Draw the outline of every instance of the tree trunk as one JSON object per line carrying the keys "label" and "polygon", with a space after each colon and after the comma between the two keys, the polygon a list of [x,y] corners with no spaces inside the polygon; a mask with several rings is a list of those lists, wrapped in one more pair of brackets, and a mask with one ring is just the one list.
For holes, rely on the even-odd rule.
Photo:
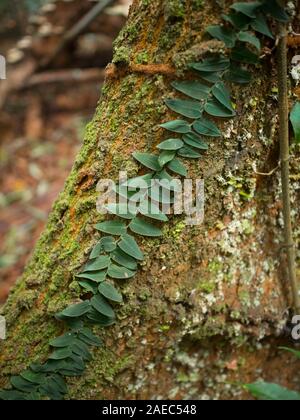
{"label": "tree trunk", "polygon": [[[296,370],[292,356],[282,356],[276,347],[285,340],[279,336],[287,320],[290,303],[282,247],[282,225],[279,169],[267,177],[256,172],[268,173],[278,165],[278,130],[277,103],[272,92],[277,83],[273,57],[267,54],[249,86],[233,88],[238,117],[223,124],[224,138],[211,141],[210,148],[201,160],[187,161],[190,177],[205,179],[205,220],[201,226],[185,227],[184,217],[175,217],[165,226],[163,239],[139,240],[146,257],[135,279],[119,282],[125,301],[117,310],[118,321],[114,327],[96,330],[106,345],[93,353],[94,357],[83,377],[68,380],[71,398],[81,399],[208,398],[248,398],[236,383],[248,382],[261,377],[293,388]],[[171,69],[176,69],[178,78],[184,70],[186,63],[200,58],[208,46],[202,40],[205,27],[211,23],[218,23],[222,10],[214,0],[135,0],[126,26],[117,40],[114,57],[94,120],[88,126],[84,143],[64,190],[55,204],[47,226],[23,275],[12,292],[4,310],[8,325],[8,338],[1,343],[0,386],[7,384],[10,375],[17,374],[34,360],[44,360],[49,353],[48,340],[63,332],[63,326],[52,316],[81,296],[74,276],[85,262],[92,247],[99,237],[93,226],[104,217],[96,212],[97,182],[105,178],[118,179],[119,170],[127,170],[129,176],[137,175],[139,167],[131,156],[133,151],[153,151],[157,143],[163,140],[166,132],[157,125],[173,117],[164,104],[164,98],[174,94],[169,82],[175,77]],[[299,183],[298,165],[295,159],[292,163],[292,189],[294,225],[299,226]],[[296,241],[300,241],[300,230],[296,229]],[[299,160],[299,147],[294,153]],[[156,63],[164,66],[149,66]]]}

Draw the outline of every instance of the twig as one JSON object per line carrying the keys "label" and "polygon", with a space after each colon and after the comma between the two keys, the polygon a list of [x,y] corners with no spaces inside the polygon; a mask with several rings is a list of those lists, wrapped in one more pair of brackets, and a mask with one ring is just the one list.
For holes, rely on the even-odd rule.
{"label": "twig", "polygon": [[26,89],[41,85],[47,84],[68,83],[74,83],[74,81],[79,83],[83,82],[96,81],[104,81],[105,74],[105,70],[103,69],[89,68],[91,69],[79,69],[63,70],[44,72],[36,74],[31,77],[27,80],[20,86],[18,86],[18,90]]}
{"label": "twig", "polygon": [[279,167],[279,165],[276,166],[276,167],[271,170],[271,171],[267,173],[256,171],[256,169],[254,169],[254,173],[257,175],[262,176],[270,176],[274,174],[277,170]]}
{"label": "twig", "polygon": [[48,67],[53,61],[65,48],[68,45],[77,37],[78,37],[89,24],[109,5],[116,0],[99,0],[99,2],[81,19],[64,35],[62,40],[52,54],[43,61],[41,63],[39,67],[42,69]]}
{"label": "twig", "polygon": [[287,28],[285,23],[278,24],[279,30],[278,56],[277,63],[278,78],[279,100],[279,107],[280,127],[279,131],[280,141],[280,152],[281,166],[282,188],[283,210],[285,241],[285,246],[287,255],[289,280],[292,291],[294,308],[296,312],[300,314],[300,301],[296,273],[296,266],[295,245],[293,240],[293,236],[291,216],[291,209],[290,190],[289,175],[290,171],[289,166],[290,153],[289,148],[289,124],[288,120],[289,116],[288,97],[288,90],[287,81],[288,77],[287,64]]}

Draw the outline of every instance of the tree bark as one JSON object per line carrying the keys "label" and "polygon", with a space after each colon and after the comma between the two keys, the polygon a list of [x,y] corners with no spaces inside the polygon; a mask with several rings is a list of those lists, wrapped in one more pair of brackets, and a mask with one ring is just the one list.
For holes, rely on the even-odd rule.
{"label": "tree bark", "polygon": [[[285,342],[282,332],[287,319],[291,300],[286,281],[283,245],[279,169],[269,176],[259,174],[269,172],[278,165],[278,133],[277,102],[272,92],[277,82],[273,56],[266,55],[259,69],[254,70],[253,82],[249,86],[233,88],[238,117],[223,124],[223,138],[211,141],[209,150],[200,161],[187,161],[190,178],[204,178],[206,199],[204,224],[192,227],[185,226],[183,217],[176,217],[165,227],[163,239],[138,240],[146,256],[136,278],[119,284],[126,302],[117,309],[118,322],[115,326],[96,330],[106,345],[97,351],[84,376],[68,380],[71,399],[212,398],[248,398],[237,384],[252,381],[260,377],[293,388],[297,367],[292,356],[281,354],[276,347]],[[152,151],[167,135],[158,125],[173,117],[164,104],[164,99],[174,94],[169,82],[175,77],[181,77],[186,63],[200,58],[210,45],[203,41],[204,28],[211,23],[218,23],[222,10],[214,0],[135,0],[126,26],[115,44],[114,65],[110,69],[94,119],[88,126],[84,144],[62,193],[55,204],[47,226],[22,277],[12,291],[3,313],[8,321],[8,338],[1,343],[0,385],[5,386],[11,374],[17,374],[33,361],[45,359],[49,353],[48,340],[63,332],[62,327],[52,316],[78,298],[80,293],[75,277],[98,238],[93,225],[104,217],[96,213],[97,181],[105,178],[118,179],[119,170],[127,170],[130,177],[136,175],[140,169],[131,156],[132,151]],[[292,200],[296,243],[299,244],[299,196],[298,149],[293,150],[295,158],[291,163]]]}

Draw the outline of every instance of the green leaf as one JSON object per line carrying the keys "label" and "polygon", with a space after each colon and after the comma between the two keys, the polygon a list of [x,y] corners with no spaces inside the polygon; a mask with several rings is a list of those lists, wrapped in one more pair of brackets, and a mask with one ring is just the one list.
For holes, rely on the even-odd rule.
{"label": "green leaf", "polygon": [[[125,186],[116,186],[115,190],[117,194],[124,198],[128,199],[126,200],[131,200],[131,207],[133,201],[137,202],[137,201],[140,195],[141,199],[145,194],[147,192],[147,188],[139,188],[138,186],[136,190],[133,188]],[[132,208],[130,207],[129,207],[130,210]]]}
{"label": "green leaf", "polygon": [[208,150],[208,144],[203,141],[199,136],[194,133],[190,133],[183,136],[183,141],[189,146],[194,147],[201,150]]}
{"label": "green leaf", "polygon": [[156,173],[153,178],[155,181],[155,183],[158,179],[159,181],[163,180],[166,180],[170,182],[172,182],[174,178],[170,175],[169,174],[166,169],[164,169],[159,172]]}
{"label": "green leaf", "polygon": [[60,360],[65,359],[71,356],[72,354],[72,350],[68,347],[64,347],[66,348],[61,348],[54,351],[49,357],[50,360]]}
{"label": "green leaf", "polygon": [[164,128],[170,131],[177,133],[187,133],[191,131],[190,124],[183,120],[174,120],[160,125],[160,127]]}
{"label": "green leaf", "polygon": [[287,13],[285,12],[284,8],[280,6],[276,0],[268,0],[266,1],[265,1],[262,7],[263,12],[270,15],[276,20],[280,22],[287,22],[289,21],[289,17]]}
{"label": "green leaf", "polygon": [[144,258],[144,256],[136,242],[134,238],[127,234],[123,236],[121,242],[120,241],[119,246],[123,252],[136,259],[142,261]]}
{"label": "green leaf", "polygon": [[159,163],[161,166],[162,167],[172,160],[176,155],[176,151],[168,150],[163,150],[160,154],[158,158],[159,162]]}
{"label": "green leaf", "polygon": [[100,243],[102,247],[105,252],[111,252],[116,249],[116,242],[114,238],[110,236],[104,236],[106,237],[102,237],[99,243]]}
{"label": "green leaf", "polygon": [[12,376],[10,379],[11,385],[15,388],[20,391],[26,392],[28,393],[33,392],[37,390],[37,384],[30,382],[20,376]]}
{"label": "green leaf", "polygon": [[239,2],[235,3],[231,6],[230,7],[237,12],[239,12],[251,18],[255,18],[257,13],[258,8],[262,7],[261,6],[261,3],[257,1],[255,2],[251,2],[247,3],[243,2]]}
{"label": "green leaf", "polygon": [[202,110],[200,102],[188,100],[176,99],[167,99],[165,102],[168,107],[173,111],[182,115],[186,117],[196,119],[194,118],[199,118],[202,114]]}
{"label": "green leaf", "polygon": [[[63,398],[63,394],[67,392],[68,391],[62,392],[61,391],[57,381],[53,376],[46,378],[45,382],[40,386],[39,391],[41,395],[49,397],[52,400],[62,400]],[[58,376],[57,374],[56,377]]]}
{"label": "green leaf", "polygon": [[254,35],[250,32],[240,32],[238,35],[238,40],[242,42],[248,43],[252,45],[258,50],[260,51],[261,49],[261,44],[259,39]]}
{"label": "green leaf", "polygon": [[202,61],[203,62],[191,63],[189,66],[195,70],[203,72],[211,72],[213,73],[217,72],[221,72],[225,70],[229,67],[230,63],[229,59],[222,57],[212,57],[214,58],[209,58]]}
{"label": "green leaf", "polygon": [[147,200],[144,200],[139,207],[139,212],[143,215],[150,218],[164,222],[168,222],[168,217],[163,213],[160,211],[159,207],[152,202]]}
{"label": "green leaf", "polygon": [[185,158],[197,158],[201,157],[201,154],[200,154],[192,148],[188,146],[185,146],[178,151],[178,155]]}
{"label": "green leaf", "polygon": [[31,394],[20,392],[22,391],[10,390],[2,390],[4,391],[0,391],[0,400],[15,401],[19,400],[19,401],[23,400],[27,400],[29,395],[31,395]]}
{"label": "green leaf", "polygon": [[86,301],[76,304],[70,306],[64,310],[59,314],[57,315],[61,315],[64,317],[79,317],[85,314],[89,311],[90,307],[90,301]]}
{"label": "green leaf", "polygon": [[259,57],[251,51],[245,47],[234,47],[236,48],[232,49],[231,56],[232,60],[248,64],[257,64],[259,61]]}
{"label": "green leaf", "polygon": [[279,400],[283,401],[300,400],[300,393],[293,391],[287,389],[276,384],[268,383],[261,381],[262,382],[257,382],[249,385],[245,385],[245,388],[255,397],[262,400],[269,400],[274,401]]}
{"label": "green leaf", "polygon": [[217,117],[223,117],[227,118],[232,117],[236,114],[234,110],[230,111],[229,109],[225,107],[218,101],[214,99],[211,99],[206,103],[205,108],[206,113],[212,116]]}
{"label": "green leaf", "polygon": [[208,33],[214,38],[219,39],[217,40],[224,42],[225,46],[229,48],[230,48],[234,47],[236,40],[236,34],[234,30],[233,29],[218,25],[212,25],[207,27],[206,32]]}
{"label": "green leaf", "polygon": [[225,83],[217,83],[212,89],[213,96],[226,108],[232,112],[236,113],[235,112],[232,106],[230,94],[229,90],[228,90],[224,84]]}
{"label": "green leaf", "polygon": [[60,393],[65,394],[69,391],[68,390],[65,382],[62,376],[58,374],[57,375],[53,375],[51,376],[51,380],[54,382],[56,387]]}
{"label": "green leaf", "polygon": [[58,348],[62,347],[66,347],[72,344],[74,341],[76,337],[75,336],[73,333],[67,332],[67,333],[61,336],[54,339],[50,340],[49,344],[53,347],[58,347]]}
{"label": "green leaf", "polygon": [[102,232],[114,235],[121,235],[127,232],[127,227],[125,223],[120,221],[105,221],[107,222],[103,222],[96,225],[96,229]]}
{"label": "green leaf", "polygon": [[251,21],[251,28],[255,31],[262,34],[267,36],[272,39],[274,39],[274,37],[270,29],[266,20],[262,14],[259,14],[255,20]]}
{"label": "green leaf", "polygon": [[202,120],[197,120],[193,125],[194,130],[198,133],[198,134],[213,137],[219,137],[223,134],[221,132],[216,125],[216,124],[209,120],[205,119],[200,119]]}
{"label": "green leaf", "polygon": [[141,189],[147,188],[151,185],[152,175],[153,177],[152,173],[149,173],[142,176],[136,177],[129,179],[126,181],[122,182],[121,186],[126,186],[132,188],[143,188]]}
{"label": "green leaf", "polygon": [[82,341],[89,345],[98,347],[103,345],[103,342],[95,335],[94,335],[90,329],[85,327],[86,328],[82,328],[79,332],[78,338]]}
{"label": "green leaf", "polygon": [[232,83],[244,84],[248,84],[251,80],[251,73],[246,70],[239,68],[236,66],[232,66],[225,76],[226,80],[227,80]]}
{"label": "green leaf", "polygon": [[123,300],[122,296],[116,289],[113,285],[107,282],[103,282],[105,283],[100,284],[98,289],[100,294],[101,294],[106,298],[112,301],[119,303],[121,303]]}
{"label": "green leaf", "polygon": [[198,71],[198,75],[204,80],[210,83],[212,83],[214,84],[220,81],[221,79],[221,73],[205,72]]}
{"label": "green leaf", "polygon": [[26,370],[22,372],[21,371],[20,375],[23,379],[34,384],[39,384],[43,382],[45,378],[45,375],[42,373],[33,372],[32,370]]}
{"label": "green leaf", "polygon": [[134,158],[144,166],[153,170],[157,171],[161,169],[161,168],[158,161],[158,157],[155,155],[147,153],[135,152],[132,155]]}
{"label": "green leaf", "polygon": [[133,277],[136,273],[137,272],[132,271],[129,269],[125,267],[120,266],[113,264],[112,264],[109,269],[108,272],[109,277],[113,278],[114,279],[128,279]]}
{"label": "green leaf", "polygon": [[158,182],[149,192],[149,195],[153,201],[160,203],[169,204],[174,203],[174,200],[173,193],[170,189],[166,188]]}
{"label": "green leaf", "polygon": [[294,106],[292,110],[290,115],[290,119],[293,129],[296,142],[298,145],[300,142],[300,102],[297,102]]}
{"label": "green leaf", "polygon": [[207,86],[203,84],[198,81],[183,81],[181,82],[174,82],[171,84],[175,89],[184,94],[194,99],[201,100],[206,100],[210,92],[210,88]]}
{"label": "green leaf", "polygon": [[[64,375],[69,376],[73,376],[82,374],[83,370],[85,369],[85,365],[82,359],[76,355],[72,354],[72,356],[66,359],[58,360],[52,360],[48,359],[44,366],[45,372],[51,373],[54,372],[58,372]],[[68,370],[68,373],[63,372]]]}
{"label": "green leaf", "polygon": [[131,270],[136,270],[137,268],[137,264],[136,259],[128,255],[124,252],[118,247],[111,255],[112,260],[123,266],[128,268]]}
{"label": "green leaf", "polygon": [[239,30],[243,30],[247,29],[250,19],[249,17],[241,13],[237,13],[233,12],[227,15],[223,14],[222,17],[225,21],[231,23],[232,25],[233,26]]}
{"label": "green leaf", "polygon": [[183,145],[183,142],[179,139],[168,139],[159,144],[157,147],[158,148],[162,150],[172,151],[180,149]]}
{"label": "green leaf", "polygon": [[94,259],[100,255],[103,251],[103,248],[101,243],[100,242],[96,244],[93,249],[89,257],[89,259]]}
{"label": "green leaf", "polygon": [[[90,260],[84,267],[84,273],[87,272],[103,270],[103,269],[107,268],[110,263],[110,257],[105,255],[101,255],[94,260]],[[83,277],[86,278],[88,277]]]}
{"label": "green leaf", "polygon": [[126,203],[114,204],[116,203],[111,203],[106,206],[106,208],[109,212],[110,213],[126,219],[131,219],[135,217],[133,206],[131,206]]}
{"label": "green leaf", "polygon": [[77,341],[73,344],[72,349],[73,353],[77,355],[78,356],[82,357],[83,360],[90,361],[92,360],[92,356],[91,353],[90,353],[87,345],[79,340],[75,340]]}
{"label": "green leaf", "polygon": [[90,280],[80,280],[82,281],[78,281],[78,283],[82,288],[88,292],[95,294],[97,293],[97,284]]}
{"label": "green leaf", "polygon": [[105,316],[100,313],[94,309],[92,308],[90,312],[87,315],[88,319],[92,322],[103,327],[107,327],[113,325],[115,322],[115,318]]}
{"label": "green leaf", "polygon": [[106,277],[107,271],[105,270],[102,271],[92,272],[81,273],[75,276],[78,278],[82,278],[90,280],[97,283],[104,281]]}
{"label": "green leaf", "polygon": [[295,356],[300,359],[300,351],[295,350],[290,348],[284,347],[279,347],[279,349],[287,351],[291,353]]}
{"label": "green leaf", "polygon": [[91,304],[93,308],[101,314],[110,318],[114,318],[115,316],[114,310],[112,308],[108,303],[102,296],[98,294],[91,299]]}
{"label": "green leaf", "polygon": [[187,175],[187,170],[183,164],[178,159],[174,158],[167,166],[171,171],[184,177],[188,176]]}
{"label": "green leaf", "polygon": [[162,231],[158,228],[138,217],[134,218],[136,219],[133,219],[129,226],[132,232],[133,232],[140,235],[153,237],[157,237],[162,236]]}

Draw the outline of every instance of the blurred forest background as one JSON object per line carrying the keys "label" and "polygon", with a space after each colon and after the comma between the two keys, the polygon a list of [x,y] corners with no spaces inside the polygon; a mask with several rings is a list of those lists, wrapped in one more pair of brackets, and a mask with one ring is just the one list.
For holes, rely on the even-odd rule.
{"label": "blurred forest background", "polygon": [[[0,80],[0,276],[0,306],[4,303],[11,287],[22,272],[26,261],[45,224],[54,200],[62,189],[82,140],[85,126],[92,116],[100,95],[100,90],[104,77],[104,69],[112,57],[113,41],[125,23],[131,0],[104,1],[100,0],[0,0],[0,54],[7,59],[7,80]],[[77,31],[79,22],[83,23],[87,15],[92,17],[90,23],[82,25],[81,30]],[[101,2],[108,4],[100,13],[95,10]]]}

